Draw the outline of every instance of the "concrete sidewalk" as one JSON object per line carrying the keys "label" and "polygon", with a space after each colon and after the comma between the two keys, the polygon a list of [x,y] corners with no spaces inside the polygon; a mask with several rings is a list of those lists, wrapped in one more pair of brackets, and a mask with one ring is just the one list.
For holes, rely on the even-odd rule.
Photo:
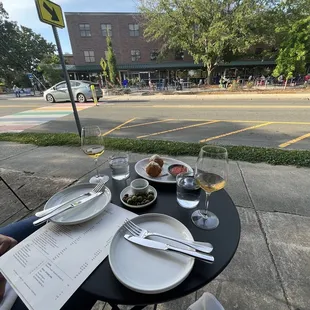
{"label": "concrete sidewalk", "polygon": [[[245,310],[310,310],[310,210],[309,206],[310,196],[310,169],[269,165],[263,164],[251,164],[243,162],[230,162],[230,174],[227,190],[237,206],[242,226],[242,233],[238,250],[232,261],[222,274],[207,286],[197,292],[178,300],[157,306],[162,310],[167,309],[184,310],[206,291],[213,293],[223,305],[226,310],[238,309]],[[41,147],[4,142],[0,142],[0,174],[22,199],[31,211],[27,210],[0,182],[0,205],[1,209],[0,220],[1,226],[28,216],[34,211],[42,207],[47,199],[60,190],[92,175],[94,166],[93,161],[85,156],[79,148],[67,147]],[[131,163],[144,158],[144,154],[131,154]],[[195,157],[179,157],[192,166],[195,162]],[[95,309],[103,309],[104,303],[98,303]],[[103,161],[112,153],[107,151],[103,157]],[[107,163],[103,163],[101,169],[107,168]]]}

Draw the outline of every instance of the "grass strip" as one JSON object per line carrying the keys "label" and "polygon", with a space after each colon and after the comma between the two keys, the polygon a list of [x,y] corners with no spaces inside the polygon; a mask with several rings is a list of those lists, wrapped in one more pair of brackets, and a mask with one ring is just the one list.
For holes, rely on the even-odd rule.
{"label": "grass strip", "polygon": [[[310,167],[310,151],[296,150],[285,150],[270,148],[243,146],[225,146],[228,151],[230,159],[255,163],[266,163],[274,165],[291,165],[301,167]],[[187,155],[188,156],[197,156],[201,147],[204,144],[156,140],[139,140],[135,139],[119,138],[104,137],[104,144],[107,150],[113,150],[128,151],[138,153],[152,153],[165,154],[173,156]],[[7,141],[28,144],[33,144],[39,146],[80,146],[80,140],[78,135],[71,133],[0,133],[0,141]]]}

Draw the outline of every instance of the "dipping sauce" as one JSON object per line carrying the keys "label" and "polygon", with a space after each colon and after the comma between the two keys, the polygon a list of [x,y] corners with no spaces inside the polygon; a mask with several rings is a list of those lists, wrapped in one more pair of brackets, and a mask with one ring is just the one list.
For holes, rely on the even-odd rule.
{"label": "dipping sauce", "polygon": [[185,166],[181,165],[175,165],[169,169],[169,172],[174,176],[176,176],[181,173],[187,172],[188,170]]}

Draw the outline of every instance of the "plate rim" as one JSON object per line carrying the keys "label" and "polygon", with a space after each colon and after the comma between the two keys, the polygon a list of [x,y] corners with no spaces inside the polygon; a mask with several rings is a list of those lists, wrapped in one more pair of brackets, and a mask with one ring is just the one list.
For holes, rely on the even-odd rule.
{"label": "plate rim", "polygon": [[[51,218],[50,221],[59,225],[74,225],[78,224],[83,223],[92,219],[96,217],[101,214],[110,202],[111,202],[112,194],[109,188],[105,185],[105,191],[103,195],[107,193],[108,194],[107,198],[107,202],[105,206],[97,213],[94,214],[86,219],[70,222],[60,222]],[[94,187],[98,184],[84,183],[80,183],[72,186],[70,186],[56,193],[48,199],[44,206],[44,210],[49,209],[45,207],[47,206],[47,204],[55,197],[61,193],[68,191],[74,187],[81,187],[86,186],[90,188],[96,188]]]}
{"label": "plate rim", "polygon": [[[123,224],[116,232],[114,235],[109,248],[109,255],[108,253],[109,264],[113,274],[121,284],[133,291],[145,294],[158,294],[166,292],[176,287],[184,281],[189,275],[192,271],[195,261],[193,257],[191,261],[189,269],[183,278],[179,279],[177,282],[170,286],[165,288],[154,290],[150,290],[144,289],[146,290],[134,288],[120,278],[118,274],[115,271],[115,269],[111,260],[111,254],[110,256],[111,248],[114,240],[115,240],[117,233],[118,235],[123,228]],[[187,234],[192,238],[188,240],[194,241],[192,234],[188,228],[180,221],[168,215],[159,213],[144,213],[146,214],[139,215],[131,219],[132,220],[133,220],[139,217],[156,216],[162,216],[176,221],[183,226],[184,230],[185,228],[187,232]]]}
{"label": "plate rim", "polygon": [[[143,175],[139,173],[137,167],[142,161],[149,160],[149,157],[139,160],[135,165],[135,171],[139,176],[148,180],[152,182],[160,183],[165,184],[176,184],[176,179],[174,180],[169,181],[161,180],[157,178],[153,178],[147,175]],[[191,166],[184,162],[180,160],[172,158],[173,157],[160,157],[164,160],[166,159],[176,161],[176,164],[181,164],[187,167],[190,170],[187,172],[193,172],[193,170]]]}
{"label": "plate rim", "polygon": [[154,199],[150,202],[146,204],[137,206],[127,204],[127,203],[123,201],[122,196],[123,196],[123,192],[127,191],[128,188],[130,188],[130,185],[126,187],[121,191],[120,196],[121,203],[130,208],[137,209],[143,208],[149,206],[155,202],[158,196],[157,191],[153,186],[149,185],[149,190],[152,190],[154,193]]}

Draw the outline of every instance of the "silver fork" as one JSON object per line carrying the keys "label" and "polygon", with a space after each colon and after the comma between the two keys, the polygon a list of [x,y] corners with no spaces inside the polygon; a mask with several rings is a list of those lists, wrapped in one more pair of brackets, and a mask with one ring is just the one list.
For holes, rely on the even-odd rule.
{"label": "silver fork", "polygon": [[61,204],[51,208],[41,211],[38,212],[34,215],[37,217],[42,217],[49,214],[54,211],[73,201],[85,196],[90,196],[100,192],[104,186],[107,181],[105,180],[101,180],[96,186],[95,188],[94,188],[90,191],[88,193],[82,194],[67,201]]}
{"label": "silver fork", "polygon": [[130,220],[126,218],[124,225],[124,226],[133,236],[137,236],[141,238],[146,238],[150,236],[155,236],[160,237],[174,241],[190,247],[201,252],[206,253],[211,253],[213,249],[213,248],[212,244],[205,242],[201,242],[186,240],[176,238],[157,233],[153,232],[149,232],[149,231],[138,226]]}

